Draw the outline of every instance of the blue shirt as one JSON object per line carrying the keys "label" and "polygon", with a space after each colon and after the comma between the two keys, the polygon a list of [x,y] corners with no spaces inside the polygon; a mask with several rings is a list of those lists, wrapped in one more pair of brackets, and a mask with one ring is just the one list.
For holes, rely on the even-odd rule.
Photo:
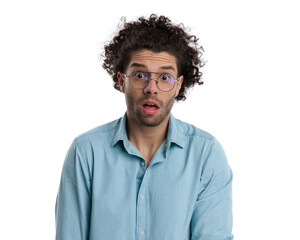
{"label": "blue shirt", "polygon": [[126,132],[126,116],[110,123],[95,128],[77,137],[73,142],[67,154],[63,167],[60,185],[56,203],[56,240],[181,240],[232,240],[232,195],[231,191],[232,173],[220,144],[213,136],[191,125],[176,119],[170,114],[168,134],[166,139],[159,148],[146,169],[146,161],[128,139]]}

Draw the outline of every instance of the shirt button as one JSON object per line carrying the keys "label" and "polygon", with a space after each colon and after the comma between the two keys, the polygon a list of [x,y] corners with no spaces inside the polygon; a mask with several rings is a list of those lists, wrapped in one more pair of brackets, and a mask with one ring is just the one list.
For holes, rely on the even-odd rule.
{"label": "shirt button", "polygon": [[144,167],[145,163],[143,162],[141,162],[141,166]]}
{"label": "shirt button", "polygon": [[140,235],[144,235],[144,231],[142,231],[144,230],[140,231]]}
{"label": "shirt button", "polygon": [[144,195],[141,195],[141,199],[144,199]]}

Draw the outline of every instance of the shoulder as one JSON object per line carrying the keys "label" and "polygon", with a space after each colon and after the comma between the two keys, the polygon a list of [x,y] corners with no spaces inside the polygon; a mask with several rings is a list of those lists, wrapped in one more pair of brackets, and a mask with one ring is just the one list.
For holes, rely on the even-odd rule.
{"label": "shoulder", "polygon": [[215,137],[213,135],[206,131],[192,124],[182,121],[178,119],[176,119],[177,123],[180,128],[181,132],[182,135],[188,137],[193,137],[202,138],[206,140],[213,140]]}
{"label": "shoulder", "polygon": [[95,143],[103,143],[111,141],[111,140],[118,128],[120,124],[121,118],[118,119],[110,122],[93,128],[87,131],[82,133],[76,137],[74,141],[79,145],[83,145]]}
{"label": "shoulder", "polygon": [[177,130],[177,137],[181,139],[185,146],[191,147],[195,150],[201,151],[202,154],[207,155],[218,153],[220,154],[224,152],[222,147],[220,143],[216,138],[215,136],[208,132],[192,124],[174,118],[175,124],[174,124]]}
{"label": "shoulder", "polygon": [[194,141],[192,142],[199,141],[203,143],[211,142],[215,141],[215,137],[210,133],[194,125],[172,117],[173,121],[172,119],[174,129],[176,129],[178,137],[182,138],[185,142],[189,142]]}
{"label": "shoulder", "polygon": [[200,156],[202,169],[204,171],[213,171],[210,173],[222,172],[227,176],[231,176],[231,170],[227,160],[226,154],[221,144],[216,137],[209,133],[191,124],[178,120],[177,120],[180,127],[179,131],[180,131],[186,147],[188,147],[189,151],[194,153],[199,156]]}

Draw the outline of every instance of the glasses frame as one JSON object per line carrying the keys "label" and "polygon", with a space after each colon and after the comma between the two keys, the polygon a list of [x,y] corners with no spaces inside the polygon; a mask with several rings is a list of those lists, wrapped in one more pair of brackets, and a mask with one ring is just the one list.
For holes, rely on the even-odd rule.
{"label": "glasses frame", "polygon": [[[132,88],[140,90],[143,89],[145,89],[148,85],[150,81],[150,80],[154,80],[156,83],[156,85],[159,90],[163,92],[169,92],[173,90],[176,84],[179,80],[180,79],[175,79],[173,76],[173,75],[166,73],[150,72],[138,71],[134,71],[136,72],[133,72],[129,75],[127,75],[123,73],[121,73],[124,77],[128,77],[129,79],[130,84]],[[131,82],[130,77],[133,73],[142,73],[159,74],[159,77],[158,75],[157,79],[151,78],[149,77],[146,81],[146,83],[144,87],[142,88],[137,88],[133,87]],[[159,78],[161,74],[162,76],[162,74],[169,75],[173,77],[174,79],[174,83],[173,87],[169,90],[167,91],[163,90],[160,88],[159,87],[158,82],[159,84],[158,78]]]}

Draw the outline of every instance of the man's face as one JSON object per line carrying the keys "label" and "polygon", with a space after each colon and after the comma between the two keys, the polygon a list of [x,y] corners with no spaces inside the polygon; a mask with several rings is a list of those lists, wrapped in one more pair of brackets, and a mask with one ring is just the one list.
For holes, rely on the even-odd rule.
{"label": "man's face", "polygon": [[[153,127],[160,125],[164,121],[168,121],[170,112],[174,103],[175,98],[178,94],[183,80],[183,76],[181,76],[173,89],[168,92],[164,92],[157,88],[156,81],[150,80],[147,86],[143,89],[134,89],[130,84],[128,77],[125,78],[121,73],[118,73],[119,82],[121,89],[125,94],[127,109],[127,116],[129,120],[133,120],[142,126]],[[177,79],[178,69],[177,71],[176,57],[166,52],[155,53],[148,50],[141,50],[132,53],[130,61],[126,70],[124,73],[128,76],[133,72],[139,71],[148,72],[165,73],[170,74]],[[151,79],[155,79],[159,76],[156,74],[151,74]]]}

